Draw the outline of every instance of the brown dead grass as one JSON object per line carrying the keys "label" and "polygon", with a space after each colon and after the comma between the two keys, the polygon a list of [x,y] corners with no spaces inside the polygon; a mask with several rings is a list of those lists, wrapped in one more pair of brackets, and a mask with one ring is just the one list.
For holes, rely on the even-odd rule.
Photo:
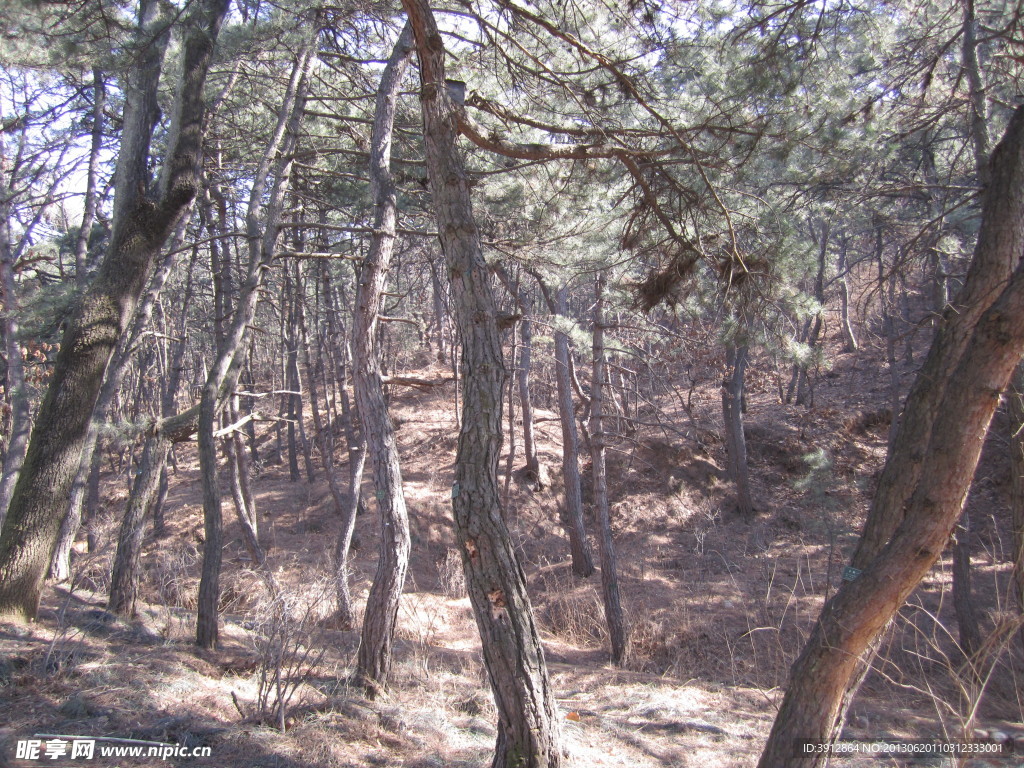
{"label": "brown dead grass", "polygon": [[[694,426],[693,439],[647,427],[619,443],[609,457],[613,524],[621,569],[620,584],[631,632],[627,662],[621,670],[609,665],[598,577],[582,581],[572,575],[559,521],[558,432],[555,422],[537,424],[542,459],[551,470],[552,483],[542,491],[513,481],[506,516],[527,576],[559,703],[568,749],[579,766],[745,766],[755,764],[793,661],[826,597],[834,591],[867,507],[872,481],[884,457],[887,419],[878,417],[886,395],[871,351],[849,356],[835,352],[835,376],[817,378],[814,410],[779,405],[767,360],[752,381],[748,414],[750,461],[759,517],[748,524],[733,514],[718,426],[719,397],[714,369],[694,388],[692,418],[670,410],[667,418]],[[27,629],[0,627],[0,762],[13,756],[13,741],[39,731],[211,745],[214,757],[187,763],[232,768],[379,766],[475,766],[486,764],[494,742],[496,716],[482,665],[475,623],[462,586],[448,503],[455,447],[452,386],[425,391],[397,390],[393,397],[414,541],[408,586],[400,608],[397,656],[392,688],[383,701],[369,702],[348,687],[358,634],[331,629],[329,599],[317,604],[308,641],[324,651],[295,694],[285,734],[252,719],[261,661],[256,633],[267,596],[238,537],[229,503],[223,586],[223,648],[211,654],[191,646],[202,527],[197,468],[191,450],[180,451],[168,506],[168,538],[147,543],[143,557],[145,602],[135,622],[118,621],[103,612],[114,533],[113,512],[124,499],[124,479],[109,477],[104,487],[108,518],[96,526],[103,544],[96,555],[78,554],[74,585],[47,590],[38,622]],[[956,735],[959,695],[951,639],[938,630],[931,616],[952,627],[948,567],[930,577],[886,643],[879,666],[885,674],[870,677],[856,706],[849,732],[861,737]],[[314,483],[290,483],[282,466],[269,463],[253,484],[274,576],[286,592],[312,600],[329,592],[330,554],[339,524],[321,472]],[[990,618],[1005,610],[1008,536],[1001,464],[988,456],[971,503],[985,522],[978,536],[976,597]],[[999,667],[980,718],[1010,725],[1021,718],[1019,657]],[[352,577],[354,593],[364,601],[376,563],[376,521],[371,513],[358,522]]]}

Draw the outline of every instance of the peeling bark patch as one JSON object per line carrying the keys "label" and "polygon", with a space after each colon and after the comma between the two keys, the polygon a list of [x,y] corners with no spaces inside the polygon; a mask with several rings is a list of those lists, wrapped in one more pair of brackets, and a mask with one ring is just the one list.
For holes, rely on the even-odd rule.
{"label": "peeling bark patch", "polygon": [[467,554],[471,561],[475,561],[479,554],[477,546],[473,539],[467,539],[465,542],[465,547]]}
{"label": "peeling bark patch", "polygon": [[503,616],[507,605],[504,593],[501,589],[495,589],[486,594],[491,605],[490,611],[493,620],[498,620]]}

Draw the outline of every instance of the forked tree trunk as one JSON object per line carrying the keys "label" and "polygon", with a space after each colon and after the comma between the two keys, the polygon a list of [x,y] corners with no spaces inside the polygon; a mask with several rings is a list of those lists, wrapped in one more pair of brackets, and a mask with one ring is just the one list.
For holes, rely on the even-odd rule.
{"label": "forked tree trunk", "polygon": [[604,293],[606,285],[606,273],[602,270],[595,284],[595,299],[593,338],[593,371],[591,389],[590,427],[594,508],[599,530],[599,548],[601,567],[602,593],[606,622],[608,626],[613,662],[620,665],[625,657],[627,637],[617,576],[617,562],[611,528],[606,463],[606,443],[603,416],[606,370],[604,339]]}
{"label": "forked tree trunk", "polygon": [[564,762],[556,706],[522,571],[502,515],[498,483],[498,463],[501,447],[503,385],[505,374],[495,305],[472,208],[468,179],[456,143],[458,131],[454,105],[445,87],[443,42],[427,0],[402,0],[416,36],[422,82],[421,100],[430,188],[447,265],[462,345],[463,403],[452,498],[456,534],[462,554],[467,588],[481,637],[484,660],[495,699],[499,721],[493,768],[555,768]]}
{"label": "forked tree trunk", "polygon": [[368,596],[357,660],[357,678],[370,696],[386,687],[392,664],[394,636],[400,597],[403,590],[411,546],[408,516],[405,503],[397,443],[384,396],[381,374],[381,353],[377,343],[378,318],[393,252],[397,219],[397,192],[390,173],[392,135],[400,88],[412,53],[413,35],[408,22],[400,35],[382,75],[377,95],[371,141],[370,166],[371,194],[374,205],[374,225],[368,254],[359,271],[353,326],[354,388],[358,411],[372,468],[377,505],[381,518],[381,534],[377,571]]}
{"label": "forked tree trunk", "polygon": [[168,143],[170,148],[155,203],[139,192],[145,189],[163,47],[153,41],[167,38],[167,22],[159,16],[156,3],[144,3],[137,39],[144,56],[128,89],[114,205],[114,228],[108,253],[65,332],[48,391],[40,407],[33,436],[0,539],[0,616],[17,620],[34,619],[73,480],[78,466],[105,368],[130,319],[159,250],[196,193],[204,122],[203,88],[219,27],[229,0],[207,0],[195,8],[194,28],[183,43],[182,69]]}
{"label": "forked tree trunk", "polygon": [[[826,755],[798,756],[794,748],[797,739],[830,742],[849,702],[848,687],[860,677],[862,657],[942,553],[961,512],[999,396],[1024,354],[1024,269],[1019,260],[1024,247],[1024,108],[1018,108],[988,168],[992,178],[985,199],[975,256],[956,307],[948,310],[907,404],[903,423],[881,477],[889,483],[883,494],[877,495],[865,530],[876,536],[885,531],[885,539],[862,542],[860,556],[870,553],[861,573],[842,587],[825,606],[802,653],[793,666],[789,685],[760,761],[761,768],[824,765]],[[907,444],[904,434],[916,433],[920,440]],[[900,510],[888,505],[898,499]]]}

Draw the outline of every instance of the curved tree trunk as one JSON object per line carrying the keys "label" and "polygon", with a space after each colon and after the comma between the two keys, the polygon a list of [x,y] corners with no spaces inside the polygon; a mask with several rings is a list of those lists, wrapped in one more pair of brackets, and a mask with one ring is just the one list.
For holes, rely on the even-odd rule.
{"label": "curved tree trunk", "polygon": [[421,100],[430,188],[445,256],[462,344],[463,404],[452,497],[456,533],[465,566],[467,588],[481,636],[483,655],[500,719],[493,768],[554,768],[563,762],[559,724],[543,654],[523,576],[502,515],[497,477],[501,443],[504,366],[494,300],[472,210],[468,181],[456,143],[458,132],[454,105],[445,88],[443,44],[427,0],[402,0],[415,32],[422,81]]}
{"label": "curved tree trunk", "polygon": [[368,596],[357,660],[357,679],[370,695],[386,686],[392,663],[395,625],[410,554],[410,535],[396,439],[384,396],[381,369],[380,351],[376,342],[380,306],[393,251],[397,218],[397,193],[390,172],[392,134],[400,87],[412,53],[412,28],[406,24],[383,71],[377,95],[371,142],[370,174],[372,197],[375,209],[373,233],[368,254],[359,271],[353,327],[354,389],[357,407],[372,468],[377,506],[381,516],[381,535],[377,571]]}
{"label": "curved tree trunk", "polygon": [[[961,512],[998,399],[1024,354],[1024,268],[1019,261],[1024,248],[1024,108],[1018,108],[988,168],[991,174],[974,260],[957,304],[961,312],[948,311],[905,408],[903,424],[882,473],[889,483],[884,495],[876,498],[865,530],[890,532],[884,540],[863,542],[858,554],[873,553],[857,578],[845,584],[826,605],[802,653],[792,668],[790,683],[759,764],[763,768],[824,765],[825,755],[797,757],[794,748],[797,738],[826,743],[833,739],[843,709],[848,703],[847,690],[860,671],[862,657],[944,550]],[[908,444],[904,435],[925,428],[920,442]],[[888,506],[898,500],[899,508]]]}
{"label": "curved tree trunk", "polygon": [[207,0],[195,9],[195,28],[183,44],[182,71],[169,140],[169,150],[156,203],[141,194],[148,179],[147,163],[162,60],[169,26],[160,16],[155,3],[143,3],[138,39],[143,55],[127,94],[121,152],[117,170],[118,185],[114,203],[114,226],[109,251],[64,335],[48,391],[39,410],[34,433],[0,539],[0,616],[24,621],[36,616],[43,582],[57,540],[70,489],[78,466],[105,368],[130,319],[158,251],[197,192],[204,120],[203,88],[218,30],[230,0]]}

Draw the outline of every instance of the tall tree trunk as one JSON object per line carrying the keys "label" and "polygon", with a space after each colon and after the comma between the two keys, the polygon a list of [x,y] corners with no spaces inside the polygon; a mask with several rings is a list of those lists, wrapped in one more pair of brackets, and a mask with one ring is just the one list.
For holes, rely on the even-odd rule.
{"label": "tall tree trunk", "polygon": [[[0,479],[0,529],[3,524],[26,454],[32,426],[28,393],[25,388],[24,367],[19,337],[18,304],[14,265],[14,256],[10,238],[10,190],[0,189],[0,288],[3,292],[3,335],[7,362],[5,387],[11,411],[11,432],[4,456],[2,475]],[[4,164],[3,148],[0,143],[0,165]]]}
{"label": "tall tree trunk", "polygon": [[452,494],[455,529],[463,559],[467,588],[481,637],[483,654],[498,712],[498,733],[493,768],[555,768],[564,762],[556,706],[521,567],[502,516],[497,476],[501,448],[502,398],[505,373],[495,305],[473,213],[468,180],[456,143],[458,132],[455,107],[445,87],[443,42],[427,0],[402,0],[415,33],[421,73],[421,101],[430,189],[448,269],[462,345],[462,413]]}
{"label": "tall tree trunk", "polygon": [[[356,520],[361,508],[361,487],[366,457],[366,443],[362,431],[354,424],[347,391],[348,367],[348,345],[343,342],[337,350],[336,375],[332,377],[338,384],[338,393],[341,407],[340,420],[347,444],[349,472],[349,496],[342,508],[342,517],[334,553],[335,565],[336,620],[338,625],[344,629],[350,629],[354,625],[355,617],[351,592],[348,558],[353,539]],[[326,269],[323,273],[324,295],[327,313],[328,336],[333,340],[345,339],[347,335],[343,331],[338,315],[334,292],[329,282],[329,276]]]}
{"label": "tall tree trunk", "polygon": [[438,270],[435,260],[430,260],[430,268],[434,321],[434,326],[436,331],[437,353],[438,363],[445,364],[448,359],[448,338],[449,334],[447,313],[441,281],[438,275]]}
{"label": "tall tree trunk", "polygon": [[[800,405],[807,404],[809,396],[813,406],[813,392],[808,369],[813,362],[823,324],[823,318],[825,298],[824,291],[826,267],[826,259],[831,233],[830,225],[825,220],[819,222],[820,230],[815,237],[819,250],[814,285],[814,297],[818,307],[806,340],[812,358],[801,366],[796,396],[796,403]],[[809,226],[813,235],[815,234],[813,224]]]}
{"label": "tall tree trunk", "polygon": [[125,331],[158,252],[196,193],[204,122],[203,89],[217,34],[230,0],[206,0],[195,8],[194,27],[183,45],[182,70],[169,139],[170,152],[161,177],[156,203],[142,194],[148,179],[147,165],[161,66],[169,28],[154,2],[143,2],[137,39],[142,55],[127,91],[114,206],[114,225],[109,251],[64,334],[50,385],[39,411],[33,435],[0,538],[0,616],[17,620],[33,619],[37,611],[43,582],[58,536],[70,487],[77,469],[104,371],[119,339]]}
{"label": "tall tree trunk", "polygon": [[384,395],[381,374],[381,354],[377,341],[378,318],[393,251],[397,221],[397,192],[390,171],[392,135],[400,88],[412,53],[413,35],[411,27],[407,22],[383,71],[377,94],[371,141],[370,166],[371,195],[374,206],[374,222],[369,251],[359,271],[353,325],[354,392],[373,474],[376,501],[381,518],[381,534],[377,570],[368,596],[357,660],[357,678],[371,695],[386,687],[393,659],[394,634],[400,598],[404,586],[411,544],[397,444]]}
{"label": "tall tree trunk", "polygon": [[848,276],[848,239],[844,232],[839,238],[838,264],[837,266],[840,296],[841,325],[844,341],[844,352],[856,352],[859,347],[851,320],[849,283]]}
{"label": "tall tree trunk", "polygon": [[545,479],[540,466],[535,433],[532,400],[530,389],[530,378],[532,354],[532,324],[530,318],[533,303],[529,295],[518,282],[514,282],[503,267],[497,267],[496,272],[515,302],[522,315],[522,319],[519,324],[520,332],[520,340],[517,346],[518,361],[515,365],[516,377],[523,422],[523,434],[527,476],[536,482],[538,489],[545,487]]}
{"label": "tall tree trunk", "polygon": [[731,344],[726,349],[726,362],[730,372],[722,386],[722,401],[728,459],[729,476],[736,486],[736,499],[737,509],[741,516],[747,519],[753,518],[755,511],[750,489],[745,438],[743,422],[743,405],[745,371],[748,357],[747,345],[737,347]]}
{"label": "tall tree trunk", "polygon": [[[225,397],[231,394],[241,370],[244,354],[243,343],[254,316],[264,275],[276,253],[282,212],[289,187],[295,149],[303,116],[315,41],[308,39],[297,53],[274,133],[255,174],[246,215],[246,228],[249,256],[246,278],[241,287],[229,330],[204,383],[199,410],[199,452],[203,499],[205,537],[197,614],[197,644],[205,648],[215,648],[218,640],[218,611],[223,522],[217,472],[217,459],[213,431],[216,415]],[[270,190],[266,203],[264,197],[269,185]]]}
{"label": "tall tree trunk", "polygon": [[969,511],[965,508],[961,515],[959,523],[954,529],[953,542],[952,586],[954,607],[957,620],[960,650],[969,660],[980,647],[981,641],[978,616],[972,599],[971,558],[970,538],[971,534],[971,520]]}
{"label": "tall tree trunk", "polygon": [[606,370],[604,339],[604,293],[606,286],[606,272],[602,271],[596,281],[593,338],[593,369],[591,391],[590,426],[594,506],[599,530],[599,547],[603,602],[614,664],[622,664],[626,649],[627,634],[621,603],[617,574],[617,565],[611,528],[606,463],[606,443],[603,416]]}
{"label": "tall tree trunk", "polygon": [[81,289],[88,284],[90,266],[88,256],[88,248],[98,202],[97,192],[104,126],[104,113],[106,102],[106,85],[103,72],[98,68],[93,68],[93,105],[90,152],[86,180],[86,189],[83,204],[83,213],[80,227],[76,241],[75,256],[76,281]]}
{"label": "tall tree trunk", "polygon": [[[582,492],[578,455],[579,449],[571,384],[569,337],[565,332],[556,329],[554,334],[555,352],[555,369],[559,416],[562,436],[562,471],[565,490],[565,525],[569,539],[573,572],[582,577],[589,577],[594,571],[593,559],[586,532],[583,513]],[[563,286],[558,289],[556,296],[556,311],[564,320],[568,320],[568,288]]]}
{"label": "tall tree trunk", "polygon": [[[861,669],[862,657],[944,550],[962,509],[980,454],[984,437],[1002,392],[1024,353],[1024,267],[1019,264],[1024,247],[1024,108],[1018,108],[989,165],[991,180],[985,198],[975,256],[955,308],[948,310],[905,408],[903,425],[887,460],[883,477],[900,479],[875,498],[866,529],[887,534],[880,542],[863,543],[858,554],[871,553],[860,574],[845,584],[825,606],[802,653],[793,666],[789,685],[760,761],[761,768],[824,765],[827,756],[799,757],[794,754],[796,739],[830,742],[849,698],[846,691]],[[907,445],[904,435],[922,429],[921,440]],[[903,515],[888,505],[898,500]]]}
{"label": "tall tree trunk", "polygon": [[137,475],[130,493],[121,525],[112,573],[108,610],[119,615],[130,617],[135,615],[139,581],[138,577],[139,563],[144,537],[146,514],[152,507],[171,442],[156,430],[146,441]]}

